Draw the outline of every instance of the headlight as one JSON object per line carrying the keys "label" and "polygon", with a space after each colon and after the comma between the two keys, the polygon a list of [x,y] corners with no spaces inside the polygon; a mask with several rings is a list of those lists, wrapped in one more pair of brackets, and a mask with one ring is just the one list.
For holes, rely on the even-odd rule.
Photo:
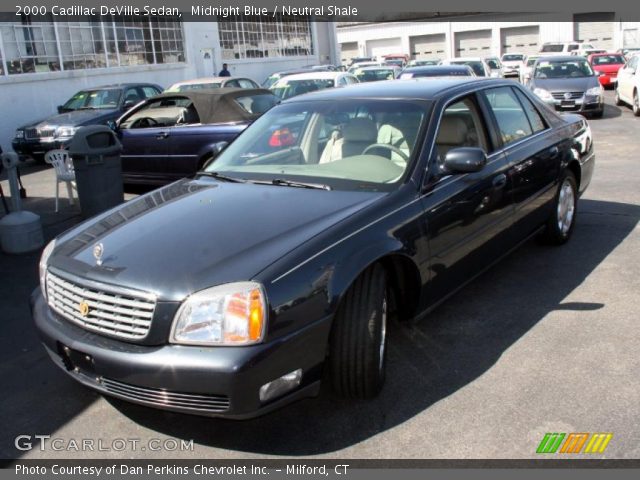
{"label": "headlight", "polygon": [[68,127],[58,127],[56,130],[55,136],[58,137],[72,137],[78,129],[80,127],[70,127],[66,126]]}
{"label": "headlight", "polygon": [[237,282],[213,287],[196,293],[187,298],[183,303],[175,317],[172,328],[170,338],[171,343],[198,345],[245,345],[259,343],[263,339],[266,321],[266,299],[261,285],[254,282]]}
{"label": "headlight", "polygon": [[603,91],[602,87],[601,86],[597,86],[597,87],[590,88],[586,91],[586,95],[589,96],[598,96],[602,95]]}
{"label": "headlight", "polygon": [[18,139],[24,139],[24,130],[16,130],[15,134],[15,138]]}
{"label": "headlight", "polygon": [[47,298],[46,287],[46,273],[48,264],[48,260],[51,254],[55,247],[56,242],[54,238],[43,250],[39,263],[39,276],[41,289],[45,299]]}
{"label": "headlight", "polygon": [[553,97],[550,92],[544,89],[540,88],[536,88],[532,91],[540,98],[545,101],[552,101]]}

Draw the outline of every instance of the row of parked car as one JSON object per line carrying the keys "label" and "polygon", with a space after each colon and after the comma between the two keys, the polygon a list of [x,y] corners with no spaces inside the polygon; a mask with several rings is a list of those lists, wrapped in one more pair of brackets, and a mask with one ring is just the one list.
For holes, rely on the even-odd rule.
{"label": "row of parked car", "polygon": [[[274,73],[263,82],[262,89],[253,79],[237,77],[216,77],[179,82],[162,91],[160,86],[153,84],[119,84],[80,91],[57,109],[59,114],[17,129],[13,144],[14,151],[40,160],[48,149],[67,147],[77,129],[87,124],[108,124],[116,131],[123,146],[123,174],[125,183],[163,184],[194,173],[211,160],[251,123],[274,105],[283,100],[314,91],[348,86],[359,83],[393,79],[406,80],[424,77],[438,78],[468,76],[487,77],[516,77],[542,100],[557,110],[577,112],[594,117],[602,116],[604,109],[603,88],[616,87],[616,104],[630,104],[635,114],[640,116],[638,59],[633,52],[617,53],[596,52],[586,57],[562,53],[573,45],[563,43],[561,52],[557,44],[544,44],[543,48],[555,50],[528,56],[516,53],[505,54],[502,58],[456,58],[444,60],[421,60],[410,63],[403,69],[394,64],[371,61],[355,62],[347,71],[328,65],[307,67]],[[285,142],[294,140],[295,133],[289,126],[273,125],[256,152],[263,154]]]}

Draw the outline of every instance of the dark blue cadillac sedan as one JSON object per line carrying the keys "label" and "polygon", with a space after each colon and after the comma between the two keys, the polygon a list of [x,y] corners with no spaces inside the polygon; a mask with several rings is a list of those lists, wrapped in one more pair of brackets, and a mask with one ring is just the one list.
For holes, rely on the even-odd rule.
{"label": "dark blue cadillac sedan", "polygon": [[574,114],[561,116],[515,82],[502,80],[450,79],[381,82],[299,96],[273,108],[247,128],[217,159],[193,178],[184,179],[121,205],[66,232],[45,247],[40,264],[40,286],[30,298],[35,323],[49,356],[74,379],[105,394],[152,407],[202,415],[245,418],[261,414],[297,399],[318,394],[321,380],[326,377],[341,396],[371,398],[384,387],[388,329],[392,322],[418,320],[451,294],[525,240],[537,234],[550,244],[565,244],[574,229],[579,195],[589,186],[595,164],[591,130],[584,118]]}

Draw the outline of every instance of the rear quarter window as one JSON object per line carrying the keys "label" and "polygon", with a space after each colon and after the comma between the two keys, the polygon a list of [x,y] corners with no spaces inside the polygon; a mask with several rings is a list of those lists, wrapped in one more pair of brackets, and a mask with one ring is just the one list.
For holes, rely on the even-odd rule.
{"label": "rear quarter window", "polygon": [[251,114],[262,114],[277,104],[279,100],[277,97],[271,94],[259,94],[255,95],[249,95],[237,97],[235,100],[237,104],[247,112]]}

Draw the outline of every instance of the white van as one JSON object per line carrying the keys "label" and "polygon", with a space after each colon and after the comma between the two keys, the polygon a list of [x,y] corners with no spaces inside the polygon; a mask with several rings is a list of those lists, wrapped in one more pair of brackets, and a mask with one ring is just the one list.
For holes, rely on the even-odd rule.
{"label": "white van", "polygon": [[595,49],[591,44],[574,41],[570,42],[548,42],[543,44],[540,49],[540,53],[547,55],[566,55],[575,54],[579,50],[583,51],[589,49]]}

